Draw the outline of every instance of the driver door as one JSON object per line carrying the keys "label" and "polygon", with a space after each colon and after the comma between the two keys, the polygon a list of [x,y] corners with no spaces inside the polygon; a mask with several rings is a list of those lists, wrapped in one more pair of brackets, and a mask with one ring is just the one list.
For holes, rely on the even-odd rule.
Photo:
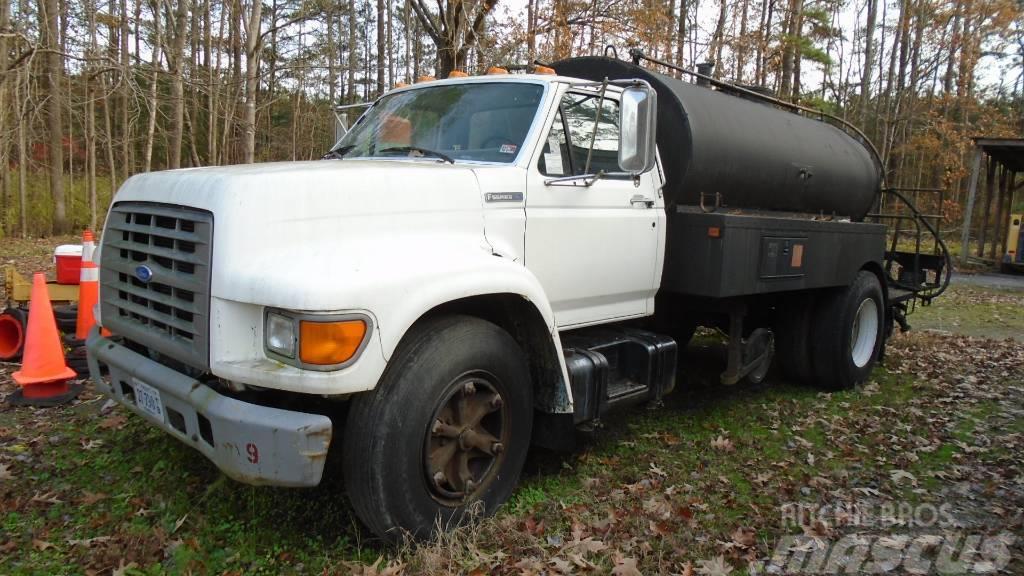
{"label": "driver door", "polygon": [[664,225],[664,212],[659,183],[653,171],[643,174],[638,187],[630,177],[605,177],[588,187],[580,180],[555,184],[545,182],[554,178],[589,173],[618,171],[619,112],[617,99],[607,93],[603,101],[597,93],[570,91],[561,98],[540,151],[529,167],[528,188],[526,200],[526,265],[539,279],[553,308],[559,329],[646,315],[653,312],[653,299],[660,281],[658,261],[660,230]]}

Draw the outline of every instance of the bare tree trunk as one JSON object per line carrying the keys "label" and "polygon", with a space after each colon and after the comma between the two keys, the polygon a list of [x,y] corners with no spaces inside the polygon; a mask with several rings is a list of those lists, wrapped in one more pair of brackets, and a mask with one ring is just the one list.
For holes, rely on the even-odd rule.
{"label": "bare tree trunk", "polygon": [[750,0],[742,0],[742,5],[739,37],[738,39],[739,45],[736,51],[736,60],[734,76],[734,80],[739,83],[743,83],[744,75],[744,68],[746,64],[748,51],[748,20]]}
{"label": "bare tree trunk", "polygon": [[[404,29],[404,49],[405,63],[404,82],[411,83],[413,79],[411,66],[413,34],[414,34],[413,25],[411,15],[411,9],[410,0],[405,0],[403,13]],[[528,0],[531,2],[535,0]]]}
{"label": "bare tree trunk", "polygon": [[132,74],[129,50],[129,20],[127,6],[127,0],[120,0],[120,62],[121,68],[120,75],[121,79],[119,103],[120,107],[121,160],[123,164],[123,173],[125,180],[134,170],[134,162],[131,144],[130,99],[130,85],[132,81]]}
{"label": "bare tree trunk", "polygon": [[[87,66],[87,91],[85,136],[87,149],[87,184],[90,214],[90,229],[96,230],[97,224],[97,175],[96,164],[97,160],[96,149],[95,104],[96,95],[95,88],[95,82],[92,71],[92,66]],[[96,20],[96,8],[94,0],[87,0],[86,8],[88,23],[89,53],[92,57],[98,53],[98,46]]]}
{"label": "bare tree trunk", "polygon": [[63,177],[63,123],[62,119],[63,89],[62,83],[63,73],[63,64],[58,34],[58,19],[59,9],[57,0],[45,0],[40,6],[41,27],[45,40],[44,44],[49,50],[45,57],[45,72],[47,91],[47,121],[49,141],[49,176],[50,190],[54,204],[52,231],[58,233],[66,233],[68,225]]}
{"label": "bare tree trunk", "polygon": [[395,80],[395,61],[393,35],[393,15],[392,0],[386,0],[386,49],[388,76],[386,81],[388,86],[394,84]]}
{"label": "bare tree trunk", "polygon": [[528,64],[531,65],[537,60],[536,45],[537,36],[536,27],[537,0],[527,0],[527,29],[526,34]]}
{"label": "bare tree trunk", "polygon": [[384,93],[385,85],[385,53],[386,49],[385,28],[385,0],[377,0],[376,6],[376,93],[378,96]]}
{"label": "bare tree trunk", "polygon": [[874,38],[877,16],[877,12],[878,0],[867,0],[868,4],[867,20],[865,33],[864,66],[862,71],[860,95],[860,123],[863,128],[867,123],[867,115],[869,106],[873,67],[874,51]]}
{"label": "bare tree trunk", "polygon": [[716,78],[720,78],[722,73],[723,66],[721,61],[722,51],[722,47],[724,43],[724,31],[727,15],[728,0],[719,0],[719,13],[718,18],[710,44],[708,54],[715,64],[713,75]]}
{"label": "bare tree trunk", "polygon": [[355,0],[348,0],[348,36],[347,40],[348,58],[347,83],[347,93],[351,101],[354,102],[356,93],[355,84],[355,73],[358,65],[357,36],[357,16]]}
{"label": "bare tree trunk", "polygon": [[[677,44],[675,62],[676,66],[683,67],[685,60],[685,50],[688,25],[688,12],[689,0],[680,0],[680,13],[677,25]],[[677,72],[676,76],[681,78],[681,73]]]}
{"label": "bare tree trunk", "polygon": [[328,100],[331,106],[336,105],[337,68],[335,59],[336,49],[336,41],[334,24],[335,18],[335,9],[332,7],[326,10],[326,20],[325,24],[328,80]]}
{"label": "bare tree trunk", "polygon": [[261,38],[262,4],[261,0],[251,0],[250,11],[246,26],[246,46],[245,101],[243,127],[244,138],[243,157],[243,163],[253,163],[255,159],[256,105],[259,63],[259,53],[262,42]]}
{"label": "bare tree trunk", "polygon": [[154,144],[156,122],[159,109],[159,103],[157,99],[161,49],[163,40],[157,0],[153,1],[152,6],[157,17],[154,18],[154,27],[155,41],[152,47],[152,54],[151,65],[152,69],[150,86],[149,86],[147,135],[144,152],[144,171],[149,172],[152,168],[152,155]]}
{"label": "bare tree trunk", "polygon": [[793,99],[793,79],[796,56],[796,40],[799,35],[799,29],[802,10],[803,0],[790,0],[789,11],[787,17],[786,36],[784,43],[780,84],[780,97]]}
{"label": "bare tree trunk", "polygon": [[[14,226],[8,220],[13,203],[12,189],[10,179],[9,161],[10,147],[8,132],[4,129],[0,135],[0,181],[0,233],[7,235],[12,235]],[[8,53],[8,40],[6,36],[0,36],[0,126],[6,126],[8,109],[8,85],[7,81]],[[0,0],[0,31],[6,32],[10,25],[10,0]]]}
{"label": "bare tree trunk", "polygon": [[[167,54],[167,59],[172,76],[171,91],[172,112],[171,117],[171,137],[168,154],[168,160],[169,168],[176,169],[181,167],[181,152],[183,140],[184,124],[184,44],[187,37],[186,30],[186,24],[191,4],[190,0],[177,0],[177,5],[172,25],[173,29],[169,26],[168,35],[172,42]],[[170,13],[168,19],[170,24]]]}
{"label": "bare tree trunk", "polygon": [[27,171],[28,165],[26,125],[28,121],[27,116],[27,106],[30,99],[28,81],[29,71],[27,66],[20,68],[18,75],[18,84],[24,88],[24,93],[18,105],[18,151],[19,179],[19,201],[20,231],[23,238],[28,236],[27,221],[28,204],[27,183]]}

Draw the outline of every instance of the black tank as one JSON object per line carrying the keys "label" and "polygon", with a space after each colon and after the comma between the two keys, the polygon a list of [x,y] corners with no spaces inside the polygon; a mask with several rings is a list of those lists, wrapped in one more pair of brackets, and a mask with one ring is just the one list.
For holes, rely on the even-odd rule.
{"label": "black tank", "polygon": [[559,61],[552,65],[560,75],[598,81],[605,79],[642,78],[651,83],[658,93],[658,145],[667,181],[665,190],[667,204],[698,205],[704,193],[704,205],[713,205],[715,192],[720,194],[722,207],[820,214],[862,220],[870,210],[880,186],[880,168],[873,155],[861,142],[835,126],[785,110],[770,103],[683,81],[617,59],[602,57],[582,57]]}

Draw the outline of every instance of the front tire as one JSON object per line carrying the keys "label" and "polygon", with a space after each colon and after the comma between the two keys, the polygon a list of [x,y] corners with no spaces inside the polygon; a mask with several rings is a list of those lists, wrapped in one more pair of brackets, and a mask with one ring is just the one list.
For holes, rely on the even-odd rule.
{"label": "front tire", "polygon": [[884,341],[884,298],[881,285],[877,277],[871,272],[861,271],[853,283],[844,289],[832,292],[822,298],[812,323],[813,334],[810,343],[813,382],[818,387],[829,390],[843,390],[850,389],[864,382],[869,376],[880,354]]}
{"label": "front tire", "polygon": [[529,447],[533,411],[531,385],[526,359],[514,339],[498,326],[475,317],[446,316],[427,320],[413,327],[400,344],[377,388],[352,400],[343,441],[344,475],[348,495],[359,518],[378,536],[397,542],[406,532],[417,538],[427,537],[436,529],[444,530],[463,523],[479,513],[490,515],[512,495]]}

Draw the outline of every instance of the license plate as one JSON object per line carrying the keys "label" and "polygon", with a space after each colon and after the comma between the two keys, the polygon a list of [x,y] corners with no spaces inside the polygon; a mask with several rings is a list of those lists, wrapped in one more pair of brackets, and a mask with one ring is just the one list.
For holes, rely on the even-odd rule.
{"label": "license plate", "polygon": [[135,398],[137,406],[147,413],[162,421],[164,418],[164,412],[160,392],[154,387],[134,379],[133,383],[135,392]]}

